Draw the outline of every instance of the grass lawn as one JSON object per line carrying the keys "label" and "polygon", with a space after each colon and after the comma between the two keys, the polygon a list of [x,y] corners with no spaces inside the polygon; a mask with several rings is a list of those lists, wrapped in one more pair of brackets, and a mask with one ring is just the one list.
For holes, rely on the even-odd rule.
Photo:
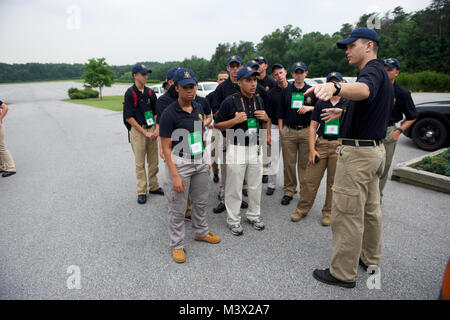
{"label": "grass lawn", "polygon": [[123,96],[104,96],[102,101],[98,98],[86,99],[77,99],[73,100],[69,99],[62,100],[67,102],[79,104],[86,105],[98,108],[102,108],[111,110],[116,111],[122,111],[123,109]]}

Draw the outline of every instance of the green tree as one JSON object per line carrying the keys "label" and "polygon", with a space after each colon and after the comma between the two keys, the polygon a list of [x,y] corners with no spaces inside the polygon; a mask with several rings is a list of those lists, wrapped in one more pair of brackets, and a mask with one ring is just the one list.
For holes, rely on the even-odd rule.
{"label": "green tree", "polygon": [[105,86],[110,87],[114,81],[115,74],[106,62],[104,58],[94,59],[96,58],[91,58],[85,66],[86,68],[82,76],[85,83],[92,87],[99,88],[100,100],[102,100],[102,88]]}

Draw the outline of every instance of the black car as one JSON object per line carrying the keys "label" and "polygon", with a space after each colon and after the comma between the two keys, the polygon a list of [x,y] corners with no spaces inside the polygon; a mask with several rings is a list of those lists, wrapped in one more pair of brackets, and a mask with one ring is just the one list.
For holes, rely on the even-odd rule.
{"label": "black car", "polygon": [[415,123],[403,133],[408,137],[413,139],[414,143],[420,148],[427,151],[433,151],[449,145],[450,121],[450,101],[438,101],[434,102],[428,102],[415,105],[419,116]]}

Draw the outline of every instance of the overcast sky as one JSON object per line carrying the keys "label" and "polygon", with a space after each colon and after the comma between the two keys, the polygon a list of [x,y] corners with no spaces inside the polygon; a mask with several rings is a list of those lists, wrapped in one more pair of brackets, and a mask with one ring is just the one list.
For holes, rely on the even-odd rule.
{"label": "overcast sky", "polygon": [[163,61],[181,60],[186,57],[196,56],[210,59],[219,43],[245,41],[259,42],[263,36],[288,24],[299,27],[305,33],[316,31],[330,34],[340,29],[343,23],[355,23],[362,14],[377,11],[384,13],[398,6],[402,6],[406,12],[416,11],[424,8],[431,2],[426,0],[379,0],[375,1],[355,0],[319,0],[307,1],[295,0],[249,1],[221,0],[161,0],[157,1],[143,0],[69,0],[0,0],[0,62],[10,63],[47,62],[84,63],[91,57],[105,57],[108,63],[112,65],[133,64],[137,61]]}

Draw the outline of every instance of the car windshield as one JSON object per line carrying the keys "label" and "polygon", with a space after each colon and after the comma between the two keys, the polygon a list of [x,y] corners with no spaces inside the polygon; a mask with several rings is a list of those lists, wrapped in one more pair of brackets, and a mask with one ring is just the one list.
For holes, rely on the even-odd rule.
{"label": "car windshield", "polygon": [[217,83],[205,83],[207,84],[203,84],[203,87],[205,91],[211,91],[215,90],[218,85]]}

